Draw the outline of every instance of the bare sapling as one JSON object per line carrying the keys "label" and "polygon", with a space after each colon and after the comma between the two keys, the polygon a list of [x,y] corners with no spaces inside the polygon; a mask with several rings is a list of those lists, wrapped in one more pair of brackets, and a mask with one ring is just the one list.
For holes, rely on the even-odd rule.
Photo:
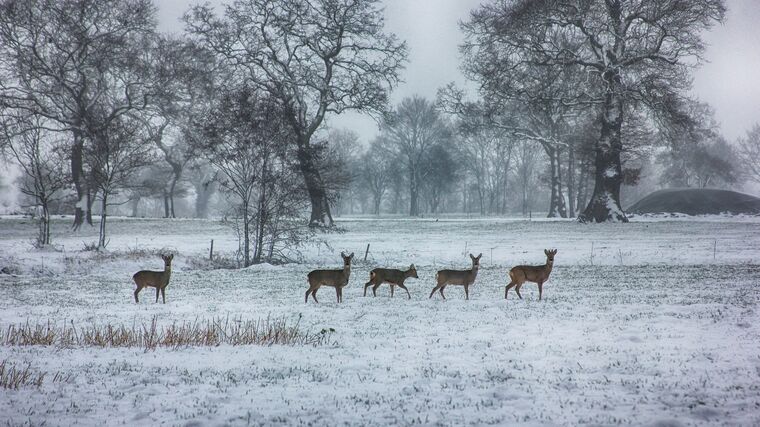
{"label": "bare sapling", "polygon": [[520,292],[521,286],[526,282],[530,282],[537,283],[539,292],[539,302],[542,298],[543,285],[548,279],[553,267],[554,258],[558,250],[544,250],[547,260],[545,265],[537,266],[531,266],[521,265],[513,267],[509,273],[511,281],[505,288],[505,299],[507,299],[508,290],[514,287],[519,298],[522,299]]}
{"label": "bare sapling", "polygon": [[459,285],[464,286],[467,301],[469,298],[469,286],[473,284],[477,275],[479,267],[479,263],[482,253],[476,257],[469,253],[469,255],[472,261],[472,268],[468,270],[441,270],[436,273],[436,281],[437,283],[434,289],[432,290],[429,299],[433,296],[436,291],[439,291],[440,295],[445,299],[444,290],[447,285]]}
{"label": "bare sapling", "polygon": [[163,303],[165,304],[165,290],[169,282],[171,274],[171,263],[173,259],[173,254],[167,255],[160,255],[164,262],[164,271],[153,271],[145,270],[137,272],[133,275],[133,279],[137,286],[137,287],[134,293],[135,302],[139,303],[138,295],[141,290],[146,287],[152,287],[156,288],[156,303],[158,302],[159,294],[161,295]]}
{"label": "bare sapling", "polygon": [[368,287],[373,285],[372,290],[373,296],[376,296],[376,291],[381,284],[385,283],[389,283],[391,288],[391,297],[395,296],[394,295],[395,286],[398,286],[407,292],[409,300],[411,297],[408,289],[404,283],[407,278],[418,278],[416,268],[413,263],[406,271],[395,269],[375,268],[370,273],[370,278],[364,287],[364,296],[366,297]]}
{"label": "bare sapling", "polygon": [[318,289],[322,286],[334,287],[336,289],[337,303],[342,302],[342,289],[348,284],[350,273],[351,260],[354,256],[353,251],[350,255],[346,255],[342,251],[341,253],[344,263],[343,269],[337,270],[313,270],[308,275],[309,288],[306,292],[305,297],[305,302],[308,302],[308,298],[311,293],[314,302],[318,303],[316,296]]}

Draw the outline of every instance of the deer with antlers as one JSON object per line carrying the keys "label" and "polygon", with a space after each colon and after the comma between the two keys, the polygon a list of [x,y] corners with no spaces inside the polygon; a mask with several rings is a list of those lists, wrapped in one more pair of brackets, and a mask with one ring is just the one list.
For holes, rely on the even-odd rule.
{"label": "deer with antlers", "polygon": [[554,258],[557,252],[557,249],[549,250],[543,250],[547,258],[546,264],[539,266],[531,266],[521,265],[513,267],[509,273],[511,281],[505,288],[505,300],[509,291],[513,286],[519,298],[522,299],[520,292],[521,286],[526,282],[530,282],[537,283],[539,292],[539,302],[542,298],[543,285],[548,279],[553,267]]}
{"label": "deer with antlers", "polygon": [[437,284],[431,293],[429,299],[433,296],[436,291],[439,291],[440,295],[445,299],[444,290],[447,285],[460,285],[464,286],[467,301],[469,298],[469,286],[473,284],[477,275],[479,267],[479,263],[482,253],[476,257],[471,254],[469,254],[472,261],[472,268],[468,270],[441,270],[437,272],[436,277]]}
{"label": "deer with antlers", "polygon": [[306,292],[305,297],[307,303],[310,293],[315,303],[318,303],[316,293],[321,286],[333,287],[336,289],[337,303],[342,302],[342,289],[348,284],[351,266],[351,261],[354,256],[353,251],[349,256],[342,252],[341,253],[344,263],[343,269],[337,270],[314,270],[309,273],[307,277],[309,288]]}

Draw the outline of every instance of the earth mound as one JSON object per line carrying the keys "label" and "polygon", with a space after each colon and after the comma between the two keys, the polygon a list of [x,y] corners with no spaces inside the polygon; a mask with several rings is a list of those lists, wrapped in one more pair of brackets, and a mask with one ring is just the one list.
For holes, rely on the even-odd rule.
{"label": "earth mound", "polygon": [[706,215],[726,213],[737,214],[760,214],[760,198],[734,191],[714,189],[677,188],[656,191],[646,196],[628,208],[627,212],[637,214],[660,213],[681,213],[689,215]]}

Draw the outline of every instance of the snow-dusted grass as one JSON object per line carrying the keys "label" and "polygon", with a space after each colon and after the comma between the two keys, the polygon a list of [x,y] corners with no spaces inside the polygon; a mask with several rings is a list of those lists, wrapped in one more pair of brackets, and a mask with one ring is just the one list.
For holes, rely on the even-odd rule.
{"label": "snow-dusted grass", "polygon": [[[255,266],[244,270],[193,271],[189,259],[206,256],[211,237],[217,250],[229,253],[237,243],[223,226],[210,221],[115,220],[109,255],[79,252],[97,231],[67,232],[67,219],[54,224],[60,251],[36,251],[28,243],[34,227],[14,217],[0,219],[0,268],[11,263],[20,275],[0,275],[0,332],[23,321],[132,326],[158,320],[160,325],[218,318],[249,320],[281,317],[312,333],[335,329],[327,345],[205,346],[176,349],[100,348],[85,346],[0,346],[0,360],[48,374],[40,385],[0,391],[0,424],[167,424],[171,425],[428,424],[564,424],[757,425],[760,421],[760,328],[758,324],[760,240],[756,218],[652,220],[622,225],[583,225],[568,221],[474,220],[417,220],[356,218],[339,223],[347,232],[322,236],[331,247],[306,248],[304,265]],[[355,262],[342,305],[336,304],[334,289],[319,290],[320,305],[303,303],[307,271],[318,266],[339,268],[341,250],[354,251],[359,261],[370,242],[369,263]],[[166,305],[153,303],[148,293],[139,305],[133,304],[131,275],[136,269],[162,267],[158,256],[137,252],[170,248],[178,252]],[[524,300],[502,300],[507,268],[517,263],[543,263],[543,248],[558,247],[555,268],[539,303],[535,284],[523,287]],[[428,299],[436,268],[470,266],[465,252],[483,253],[482,266],[468,302],[461,287],[447,287],[448,300]],[[420,278],[407,280],[413,300],[401,293],[391,300],[387,284],[379,289],[377,298],[361,296],[370,269],[376,265],[402,267],[415,262]]]}

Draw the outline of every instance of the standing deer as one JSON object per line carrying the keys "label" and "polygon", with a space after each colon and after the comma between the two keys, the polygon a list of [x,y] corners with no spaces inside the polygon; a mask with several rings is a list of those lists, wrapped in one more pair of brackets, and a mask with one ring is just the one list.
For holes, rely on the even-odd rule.
{"label": "standing deer", "polygon": [[153,271],[145,270],[137,272],[133,275],[133,279],[137,286],[137,287],[134,293],[135,302],[139,304],[138,295],[141,290],[146,287],[156,287],[156,302],[157,304],[160,292],[164,305],[165,303],[165,289],[169,283],[171,272],[171,263],[173,259],[173,254],[169,255],[161,255],[165,265],[164,267],[164,271]]}
{"label": "standing deer", "polygon": [[477,275],[479,267],[479,261],[482,255],[482,253],[476,257],[471,254],[469,255],[472,260],[472,268],[469,270],[441,270],[437,272],[436,277],[437,285],[432,291],[429,298],[432,298],[437,289],[440,293],[444,300],[445,299],[444,290],[447,285],[460,285],[464,286],[467,301],[469,298],[469,286],[473,284]]}
{"label": "standing deer", "polygon": [[348,283],[350,272],[351,261],[354,256],[353,251],[350,255],[340,252],[344,262],[344,268],[340,270],[313,270],[308,275],[309,288],[306,292],[305,297],[305,302],[308,302],[308,298],[310,293],[315,302],[318,303],[316,293],[321,286],[327,286],[336,288],[337,302],[342,302],[342,290]]}
{"label": "standing deer", "polygon": [[376,268],[371,271],[369,280],[364,287],[364,295],[366,298],[367,288],[371,285],[375,284],[372,288],[373,296],[376,296],[376,291],[379,286],[384,283],[389,283],[391,288],[391,297],[393,297],[396,284],[407,292],[409,299],[411,298],[408,288],[404,285],[404,281],[408,278],[418,278],[417,272],[413,263],[408,270],[404,271],[393,269]]}
{"label": "standing deer", "polygon": [[509,273],[511,281],[505,288],[505,299],[507,299],[508,290],[515,286],[515,291],[521,300],[520,288],[526,281],[537,283],[539,291],[539,302],[542,298],[542,291],[543,285],[548,279],[553,267],[554,257],[558,251],[555,249],[553,250],[544,250],[547,260],[545,265],[539,266],[528,266],[522,265],[513,267]]}

